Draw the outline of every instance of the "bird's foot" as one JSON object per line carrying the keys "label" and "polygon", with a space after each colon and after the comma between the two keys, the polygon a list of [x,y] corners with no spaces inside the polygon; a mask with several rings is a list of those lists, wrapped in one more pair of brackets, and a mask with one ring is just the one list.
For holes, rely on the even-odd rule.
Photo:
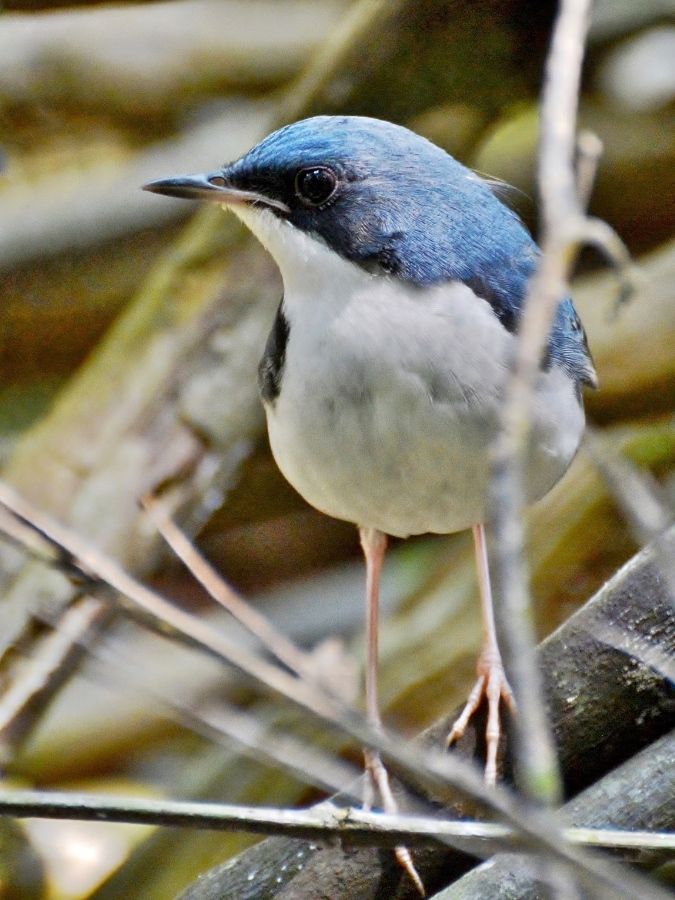
{"label": "bird's foot", "polygon": [[497,782],[497,756],[501,734],[500,705],[502,700],[513,716],[517,713],[513,694],[505,674],[499,650],[495,647],[489,646],[482,650],[477,666],[478,678],[469,696],[463,711],[457,719],[446,739],[446,746],[449,746],[463,736],[471,718],[485,697],[488,705],[488,716],[486,730],[486,748],[485,783],[493,785]]}
{"label": "bird's foot", "polygon": [[[382,808],[385,813],[395,815],[399,812],[398,804],[391,789],[388,772],[381,760],[379,753],[365,748],[364,753],[366,779],[364,791],[363,808],[367,811],[373,807],[377,795],[380,799]],[[423,883],[416,869],[408,848],[404,846],[397,846],[394,851],[398,863],[408,874],[422,897],[426,896]]]}

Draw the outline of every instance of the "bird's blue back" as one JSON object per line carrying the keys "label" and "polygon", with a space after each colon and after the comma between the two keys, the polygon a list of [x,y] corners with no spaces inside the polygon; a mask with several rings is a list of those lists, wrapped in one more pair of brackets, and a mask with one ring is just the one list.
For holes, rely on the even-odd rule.
{"label": "bird's blue back", "polygon": [[[432,143],[405,128],[372,118],[320,116],[294,123],[270,135],[227,170],[235,184],[240,176],[249,189],[257,187],[268,196],[276,196],[291,207],[289,218],[293,225],[317,236],[339,254],[361,266],[421,287],[453,280],[463,281],[484,298],[507,330],[516,332],[529,279],[535,270],[540,251],[517,216],[496,197],[488,183]],[[595,384],[595,377],[582,327],[571,300],[564,297],[558,308],[544,364],[560,363],[578,383]],[[294,202],[292,177],[301,167],[330,166],[341,179],[335,195],[324,207],[313,208]]]}

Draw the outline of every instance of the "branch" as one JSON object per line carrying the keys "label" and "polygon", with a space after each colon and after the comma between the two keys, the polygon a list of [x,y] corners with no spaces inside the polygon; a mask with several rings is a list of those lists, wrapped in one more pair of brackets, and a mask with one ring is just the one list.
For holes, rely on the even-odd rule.
{"label": "branch", "polygon": [[590,0],[563,0],[555,26],[547,64],[542,110],[542,129],[539,172],[544,236],[540,266],[528,292],[520,327],[515,370],[507,394],[500,421],[501,429],[494,450],[494,475],[491,490],[495,543],[496,617],[505,657],[505,666],[518,703],[519,713],[515,727],[518,738],[517,764],[518,782],[527,796],[554,805],[561,797],[560,775],[542,699],[542,680],[534,656],[535,636],[524,556],[525,539],[522,512],[524,508],[523,467],[530,427],[535,384],[543,347],[553,320],[553,310],[564,294],[568,248],[566,235],[570,221],[578,218],[577,187],[573,167],[574,138],[580,78]]}
{"label": "branch", "polygon": [[[523,842],[513,830],[501,824],[366,811],[355,808],[342,808],[325,801],[307,810],[285,809],[203,802],[193,802],[128,798],[72,792],[17,790],[1,790],[0,795],[0,816],[65,820],[118,822],[132,824],[225,831],[241,831],[253,834],[274,835],[329,843],[338,840],[345,846],[394,848],[400,844],[422,847],[450,838],[457,849],[482,857],[509,850],[523,849]],[[623,850],[675,851],[675,832],[639,831],[585,827],[567,827],[561,833],[571,844]],[[647,761],[673,768],[675,747],[671,741],[667,754]]]}
{"label": "branch", "polygon": [[[514,728],[518,737],[518,782],[527,796],[552,805],[560,799],[561,787],[556,757],[542,700],[542,678],[535,661],[535,639],[524,551],[524,532],[522,513],[524,506],[523,467],[530,431],[535,386],[544,350],[557,305],[566,294],[569,277],[580,243],[592,236],[618,256],[620,243],[609,229],[585,218],[580,208],[578,178],[574,167],[577,104],[590,0],[563,0],[555,26],[547,65],[543,99],[539,179],[543,225],[542,254],[539,266],[529,285],[517,343],[515,366],[500,417],[500,429],[494,450],[490,503],[494,528],[494,571],[497,589],[496,614],[508,674],[520,708]],[[582,184],[582,193],[589,195],[589,184]],[[618,262],[626,264],[625,251]]]}
{"label": "branch", "polygon": [[5,763],[10,761],[11,755],[6,749],[15,745],[26,733],[30,731],[44,709],[75,669],[84,655],[90,648],[85,642],[85,635],[97,633],[92,631],[94,626],[100,627],[113,615],[110,606],[102,599],[86,595],[76,599],[61,616],[56,627],[47,631],[39,640],[33,654],[26,659],[7,689],[0,696],[0,760]]}
{"label": "branch", "polygon": [[253,606],[237,595],[170,518],[163,504],[149,496],[142,498],[141,504],[155,527],[173,551],[212,598],[224,608],[266,647],[280,661],[297,674],[310,679],[314,679],[315,671],[310,654],[300,650],[263,615]]}

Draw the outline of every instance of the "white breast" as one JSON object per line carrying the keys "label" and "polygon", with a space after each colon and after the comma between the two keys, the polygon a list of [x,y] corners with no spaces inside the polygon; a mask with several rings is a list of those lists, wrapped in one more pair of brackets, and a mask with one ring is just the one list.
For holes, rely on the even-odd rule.
{"label": "white breast", "polygon": [[[461,282],[423,289],[403,285],[395,279],[371,275],[266,211],[247,208],[240,214],[274,256],[284,276],[284,309],[290,325],[280,396],[266,410],[272,451],[282,472],[308,502],[330,515],[399,536],[427,532],[453,532],[484,520],[489,461],[488,457],[514,340],[497,320],[488,304]],[[540,497],[562,476],[576,451],[583,427],[583,414],[570,377],[558,367],[540,375],[526,477],[531,501]]]}

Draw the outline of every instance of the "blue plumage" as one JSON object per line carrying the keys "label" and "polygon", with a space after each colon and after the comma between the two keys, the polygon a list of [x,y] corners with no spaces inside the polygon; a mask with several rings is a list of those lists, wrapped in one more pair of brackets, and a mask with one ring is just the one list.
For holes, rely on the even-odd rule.
{"label": "blue plumage", "polygon": [[[337,253],[364,268],[386,273],[407,283],[424,287],[452,280],[463,281],[488,302],[505,328],[513,333],[517,328],[527,284],[536,266],[539,250],[518,217],[495,196],[488,183],[429,141],[400,126],[370,118],[319,116],[292,124],[270,135],[231,166],[224,168],[228,183],[278,200],[289,208],[288,218],[294,226],[319,237]],[[544,364],[558,363],[580,384],[596,384],[584,333],[570,299],[564,299],[558,308]],[[301,168],[329,166],[339,176],[336,191],[326,203],[315,208],[298,202],[294,174]]]}

